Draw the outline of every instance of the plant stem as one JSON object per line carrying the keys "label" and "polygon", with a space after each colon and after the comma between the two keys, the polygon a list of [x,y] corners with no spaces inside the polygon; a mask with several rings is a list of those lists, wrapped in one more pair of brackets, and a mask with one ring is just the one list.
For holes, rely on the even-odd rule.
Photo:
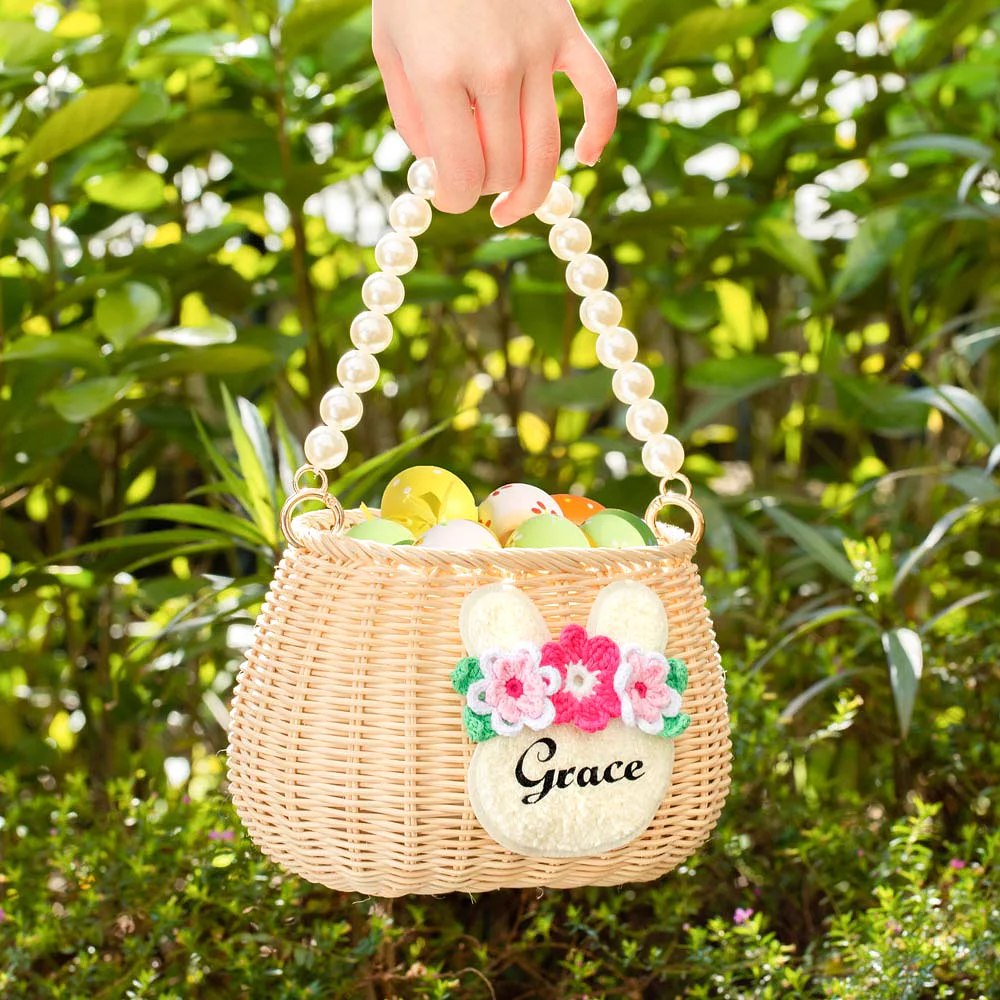
{"label": "plant stem", "polygon": [[284,199],[289,212],[293,240],[291,260],[301,327],[308,339],[306,351],[310,373],[310,387],[315,397],[332,382],[332,373],[328,369],[327,357],[318,340],[319,333],[314,291],[309,277],[305,226],[301,206],[293,202],[289,192],[294,164],[288,131],[288,110],[286,100],[287,67],[279,35],[273,45],[273,51],[276,79],[274,107],[278,120],[278,145],[284,183]]}

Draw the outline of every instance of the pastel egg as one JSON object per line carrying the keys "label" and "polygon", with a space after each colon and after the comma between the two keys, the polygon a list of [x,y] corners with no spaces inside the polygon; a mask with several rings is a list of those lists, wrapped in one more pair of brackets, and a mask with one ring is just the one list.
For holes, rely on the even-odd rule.
{"label": "pastel egg", "polygon": [[559,494],[551,496],[564,516],[575,524],[581,525],[591,516],[604,510],[604,506],[586,497],[569,494]]}
{"label": "pastel egg", "polygon": [[493,532],[502,544],[506,543],[513,531],[530,518],[542,514],[548,514],[561,517],[562,512],[551,496],[539,488],[529,484],[516,483],[503,486],[492,492],[479,507],[479,521]]}
{"label": "pastel egg", "polygon": [[346,533],[347,537],[361,540],[377,542],[390,545],[405,544],[413,544],[415,537],[412,531],[405,526],[382,518],[373,518],[361,522],[349,529]]}
{"label": "pastel egg", "polygon": [[626,521],[634,527],[641,535],[646,545],[657,545],[657,540],[653,532],[642,518],[626,510],[612,508],[608,508],[604,513],[611,514]]}
{"label": "pastel egg", "polygon": [[471,490],[457,476],[441,468],[426,466],[409,468],[395,477],[386,488],[381,501],[382,517],[406,526],[418,537],[432,526],[457,519],[477,521],[477,507]]}
{"label": "pastel egg", "polygon": [[498,550],[502,547],[491,531],[476,521],[460,519],[430,527],[418,540],[417,546],[460,550],[481,549],[489,549]]}
{"label": "pastel egg", "polygon": [[560,514],[543,513],[531,517],[523,522],[510,536],[507,542],[507,548],[591,548],[590,542],[582,530]]}
{"label": "pastel egg", "polygon": [[628,520],[619,516],[616,511],[603,511],[592,516],[581,526],[584,533],[594,547],[618,549],[632,547],[645,547],[646,542],[642,533]]}

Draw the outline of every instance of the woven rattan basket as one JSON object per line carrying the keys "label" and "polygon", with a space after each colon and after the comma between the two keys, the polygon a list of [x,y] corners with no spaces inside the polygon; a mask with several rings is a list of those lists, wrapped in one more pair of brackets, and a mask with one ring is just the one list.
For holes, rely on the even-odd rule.
{"label": "woven rattan basket", "polygon": [[[694,555],[702,527],[700,512],[687,495],[665,492],[650,506],[650,522],[665,505],[683,506],[696,522],[692,533],[658,525],[660,544],[644,548],[463,551],[379,545],[343,537],[343,525],[355,518],[322,489],[301,490],[290,502],[322,498],[329,509],[284,518],[290,544],[277,568],[233,699],[229,757],[230,791],[238,813],[253,840],[267,856],[290,871],[334,889],[391,897],[407,893],[477,892],[504,887],[572,887],[657,879],[693,853],[707,839],[720,814],[729,786],[730,749],[724,679]],[[466,778],[474,747],[460,724],[450,672],[465,652],[456,622],[468,594],[490,582],[510,581],[532,599],[553,631],[568,621],[584,622],[599,590],[618,579],[644,583],[661,598],[669,622],[671,655],[684,658],[690,675],[684,703],[692,724],[675,742],[671,788],[645,832],[625,846],[593,857],[530,858],[501,848],[481,826],[469,800]]]}

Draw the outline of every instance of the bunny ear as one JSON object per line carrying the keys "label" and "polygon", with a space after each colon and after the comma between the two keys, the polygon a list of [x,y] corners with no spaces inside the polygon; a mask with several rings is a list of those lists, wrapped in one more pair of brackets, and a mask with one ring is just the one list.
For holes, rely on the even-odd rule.
{"label": "bunny ear", "polygon": [[552,638],[539,611],[529,597],[509,583],[497,583],[480,588],[467,597],[460,612],[460,631],[466,648],[471,656],[479,656],[488,650],[511,649],[526,643],[540,647]]}
{"label": "bunny ear", "polygon": [[668,630],[666,614],[660,599],[651,589],[635,581],[622,580],[611,584],[602,589],[595,600],[586,629],[591,635],[598,634],[607,636],[622,646],[635,645],[646,651],[661,653],[666,649]]}

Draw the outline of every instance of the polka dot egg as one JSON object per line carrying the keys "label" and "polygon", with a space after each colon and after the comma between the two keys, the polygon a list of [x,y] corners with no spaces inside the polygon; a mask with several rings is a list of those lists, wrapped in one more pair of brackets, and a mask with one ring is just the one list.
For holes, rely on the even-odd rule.
{"label": "polka dot egg", "polygon": [[512,533],[530,518],[543,514],[547,514],[562,517],[562,510],[552,497],[539,488],[522,482],[503,486],[492,492],[479,507],[479,522],[491,531],[505,545]]}

